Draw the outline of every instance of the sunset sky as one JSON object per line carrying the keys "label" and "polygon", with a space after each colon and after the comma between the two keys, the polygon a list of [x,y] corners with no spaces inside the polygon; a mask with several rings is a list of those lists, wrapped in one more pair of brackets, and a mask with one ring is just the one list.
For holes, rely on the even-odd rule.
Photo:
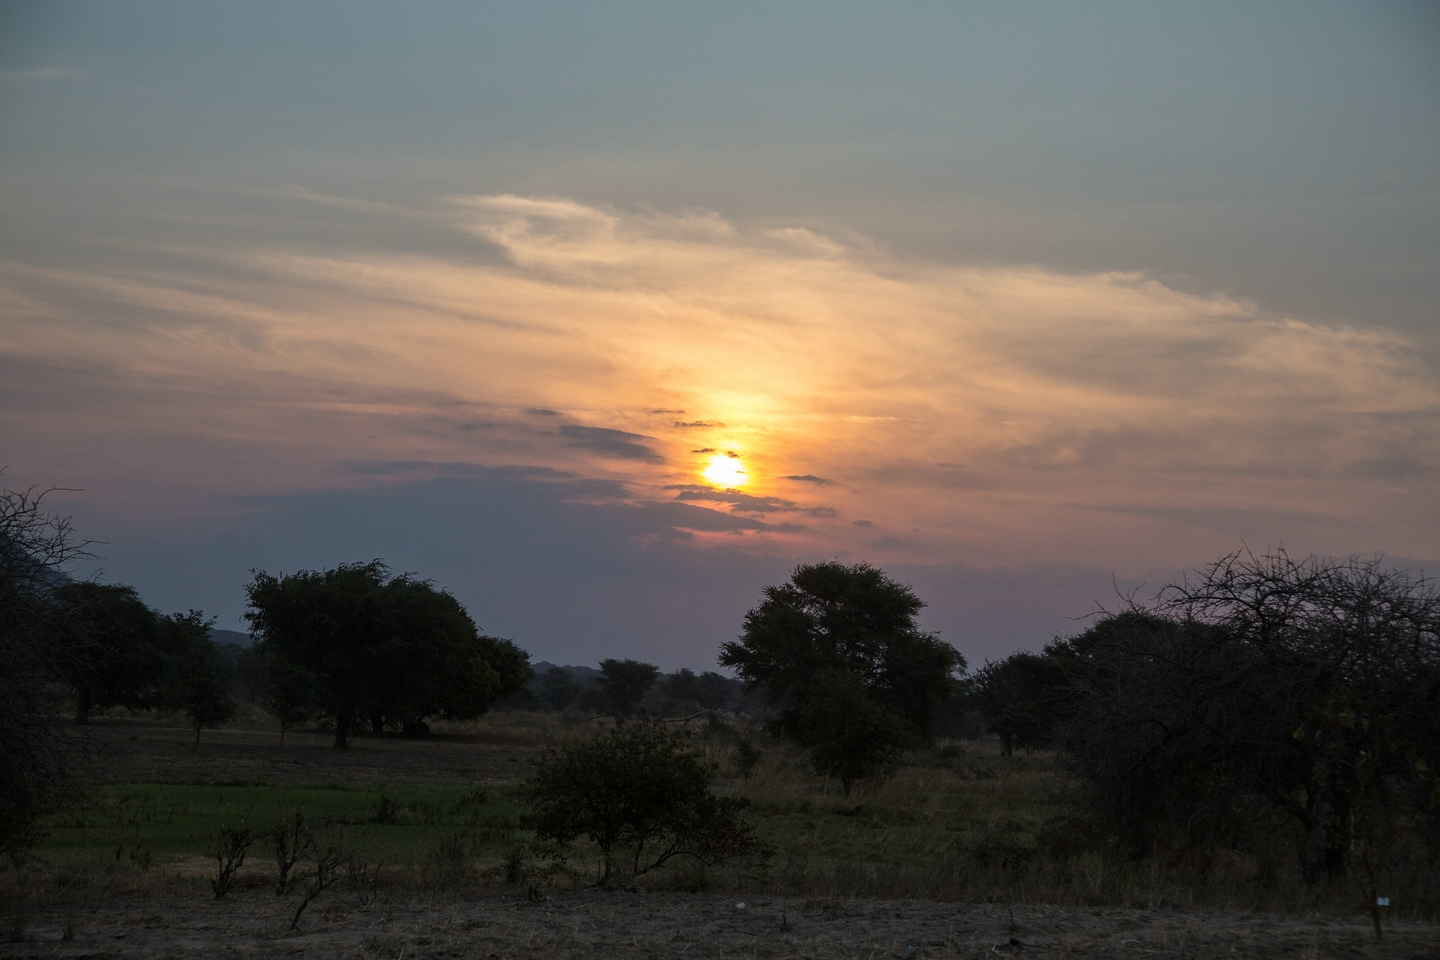
{"label": "sunset sky", "polygon": [[1083,627],[1082,616],[1239,548],[1371,555],[1440,570],[1440,6],[1428,2],[489,4],[45,3],[0,5],[0,457],[6,487],[72,487],[49,498],[96,546],[103,574],[166,610],[200,608],[241,630],[248,569],[287,572],[379,558],[450,588],[487,632],[513,638],[537,659],[590,664],[610,655],[707,670],[761,590],[802,561],[832,558],[880,564],[930,602],[925,621],[975,664]]}

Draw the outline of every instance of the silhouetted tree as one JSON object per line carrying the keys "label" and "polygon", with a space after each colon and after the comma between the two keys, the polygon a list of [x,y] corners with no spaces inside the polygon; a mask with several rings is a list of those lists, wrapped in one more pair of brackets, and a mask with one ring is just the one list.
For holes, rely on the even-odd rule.
{"label": "silhouetted tree", "polygon": [[176,659],[185,652],[185,639],[163,625],[163,617],[145,604],[132,587],[73,581],[56,590],[59,616],[56,622],[57,676],[73,688],[76,696],[76,721],[87,724],[92,709],[119,706],[141,709],[159,706],[165,681]]}
{"label": "silhouetted tree", "polygon": [[999,661],[988,662],[966,680],[967,697],[979,710],[992,732],[1000,737],[1003,755],[1012,756],[1015,746],[1030,750],[1052,745],[1060,733],[1060,726],[1066,716],[1064,708],[1068,692],[1069,677],[1063,665],[1054,657],[1021,651]]}
{"label": "silhouetted tree", "polygon": [[362,717],[394,720],[414,730],[431,714],[453,719],[472,719],[484,713],[500,697],[523,687],[529,657],[511,642],[481,635],[463,608],[452,596],[408,575],[392,576],[381,561],[347,565],[323,572],[305,571],[280,578],[258,571],[246,589],[251,610],[245,614],[268,654],[314,673],[318,684],[315,700],[319,712],[336,720],[336,746],[344,746],[355,722]]}
{"label": "silhouetted tree", "polygon": [[699,704],[699,677],[690,668],[683,668],[665,676],[659,685],[660,694],[671,701]]}
{"label": "silhouetted tree", "polygon": [[176,614],[164,619],[161,630],[174,636],[173,645],[184,650],[173,667],[165,695],[167,705],[184,711],[196,732],[192,749],[198,749],[202,729],[216,727],[234,717],[235,706],[227,691],[217,650],[209,635],[213,620],[207,621],[199,611],[192,610],[186,615]]}
{"label": "silhouetted tree", "polygon": [[659,670],[657,666],[630,659],[605,659],[600,662],[601,673],[598,682],[608,707],[620,717],[628,717],[634,714],[640,702],[654,685],[659,675]]}
{"label": "silhouetted tree", "polygon": [[71,746],[53,724],[50,682],[66,665],[54,642],[60,603],[55,592],[68,581],[66,565],[86,555],[85,544],[76,542],[69,519],[50,513],[43,505],[44,495],[32,489],[24,491],[0,490],[0,852],[16,857],[34,840],[34,821],[50,810],[71,781]]}
{"label": "silhouetted tree", "polygon": [[538,699],[541,705],[549,709],[562,710],[571,705],[576,699],[579,693],[579,688],[574,682],[569,670],[559,667],[553,667],[540,676],[538,683],[539,687]]}
{"label": "silhouetted tree", "polygon": [[[762,603],[746,615],[742,637],[723,645],[719,663],[734,668],[749,685],[762,687],[769,702],[778,708],[774,728],[809,749],[818,772],[836,775],[847,785],[860,777],[884,773],[901,749],[929,741],[935,704],[950,696],[965,660],[956,650],[918,627],[917,616],[924,604],[909,587],[898,583],[871,565],[828,562],[798,566],[787,584],[764,588]],[[844,712],[834,707],[837,701],[847,704]]]}
{"label": "silhouetted tree", "polygon": [[659,687],[661,695],[675,704],[691,704],[710,710],[721,709],[730,703],[734,695],[734,682],[711,670],[698,675],[690,668],[683,668],[665,676],[661,681]]}
{"label": "silhouetted tree", "polygon": [[705,671],[698,676],[694,699],[705,709],[716,710],[726,708],[734,701],[739,683],[713,671]]}
{"label": "silhouetted tree", "polygon": [[261,701],[266,710],[279,721],[281,733],[280,741],[283,746],[286,729],[315,718],[316,710],[317,679],[314,672],[282,657],[271,656],[262,658],[264,683]]}
{"label": "silhouetted tree", "polygon": [[1440,597],[1429,582],[1370,560],[1293,559],[1282,551],[1269,555],[1232,554],[1165,591],[1154,607],[1107,618],[1071,642],[1056,645],[1055,655],[1072,658],[1074,683],[1064,747],[1074,770],[1088,781],[1101,819],[1139,848],[1220,830],[1257,803],[1285,811],[1304,832],[1304,876],[1314,882],[1343,873],[1351,845],[1365,845],[1358,833],[1379,822],[1429,821],[1434,837],[1436,772],[1440,767]]}

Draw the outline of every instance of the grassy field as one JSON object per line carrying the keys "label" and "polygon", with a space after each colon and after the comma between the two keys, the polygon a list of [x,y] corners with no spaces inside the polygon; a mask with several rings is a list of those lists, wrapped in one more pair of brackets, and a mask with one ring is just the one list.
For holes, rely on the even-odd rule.
{"label": "grassy field", "polygon": [[[283,747],[272,729],[253,723],[206,733],[199,750],[191,750],[188,730],[153,720],[105,717],[84,730],[101,784],[49,819],[35,866],[0,879],[0,884],[206,885],[221,827],[247,827],[257,839],[240,874],[241,889],[273,887],[277,873],[266,834],[301,810],[321,840],[381,869],[380,885],[450,890],[477,886],[550,889],[584,886],[595,879],[596,852],[581,844],[563,855],[536,846],[524,828],[522,783],[542,749],[583,740],[597,725],[548,714],[510,713],[463,725],[443,725],[427,740],[359,737],[350,750],[334,751],[321,731],[292,731]],[[1301,884],[1295,864],[1297,838],[1284,823],[1256,824],[1253,837],[1236,846],[1158,854],[1136,862],[1096,835],[1071,802],[1073,790],[1050,755],[1003,757],[992,743],[956,740],[910,757],[890,780],[860,785],[849,795],[811,772],[803,754],[737,722],[692,729],[692,742],[720,768],[716,789],[746,798],[763,850],[745,860],[706,869],[683,864],[640,878],[647,889],[816,898],[899,898],[996,903],[1359,914],[1365,903],[1352,885],[1317,890]],[[1434,920],[1440,900],[1440,880],[1422,864],[1393,877],[1392,915]],[[760,748],[759,762],[743,777],[735,765],[735,747],[742,737]]]}

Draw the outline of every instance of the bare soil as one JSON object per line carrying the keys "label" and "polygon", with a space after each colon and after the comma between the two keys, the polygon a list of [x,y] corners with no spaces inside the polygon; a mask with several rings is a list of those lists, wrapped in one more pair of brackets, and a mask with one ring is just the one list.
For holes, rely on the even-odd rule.
{"label": "bare soil", "polygon": [[743,900],[730,895],[570,891],[535,903],[516,896],[405,895],[363,906],[342,895],[314,903],[295,932],[287,931],[294,901],[256,893],[229,903],[172,893],[90,904],[49,903],[27,916],[22,927],[7,923],[12,941],[0,947],[0,956],[18,958],[236,957],[513,958],[643,957],[894,958],[988,957],[1083,958],[1428,958],[1440,957],[1440,930],[1431,924],[1397,923],[1378,944],[1364,921],[1195,912],[1068,909],[891,901]]}

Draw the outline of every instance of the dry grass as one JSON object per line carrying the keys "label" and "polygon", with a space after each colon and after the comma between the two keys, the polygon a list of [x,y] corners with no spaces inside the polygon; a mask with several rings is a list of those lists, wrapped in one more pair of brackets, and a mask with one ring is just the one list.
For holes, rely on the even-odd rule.
{"label": "dry grass", "polygon": [[[949,742],[909,758],[888,781],[861,784],[850,794],[813,773],[803,753],[735,720],[725,726],[687,725],[695,745],[719,766],[718,789],[746,798],[765,852],[743,861],[706,869],[681,865],[644,879],[650,890],[707,891],[820,901],[862,898],[1098,907],[1242,910],[1298,914],[1363,915],[1364,901],[1352,883],[1319,890],[1303,885],[1296,870],[1296,838],[1285,823],[1259,824],[1245,844],[1161,852],[1136,862],[1095,834],[1071,802],[1073,792],[1050,755],[1004,758],[990,742]],[[197,793],[223,789],[232,808],[273,811],[302,802],[316,812],[329,803],[349,845],[365,859],[387,863],[380,884],[391,889],[557,891],[593,883],[595,852],[580,844],[562,858],[532,845],[528,833],[515,827],[517,787],[542,749],[580,742],[605,722],[582,717],[517,712],[493,715],[473,724],[437,724],[430,740],[356,737],[352,750],[333,751],[324,732],[294,731],[281,749],[273,730],[251,723],[208,733],[199,751],[191,753],[184,728],[141,718],[105,718],[90,727],[111,797],[156,790],[144,784],[180,784]],[[39,853],[50,865],[0,876],[0,898],[19,889],[199,890],[212,866],[203,847],[216,811],[193,799],[186,815],[145,826],[158,832],[143,844],[138,832],[124,841],[121,856],[97,843],[83,851],[58,828]],[[1389,886],[1393,917],[1433,921],[1440,910],[1440,874],[1417,855]],[[258,849],[241,873],[241,889],[263,890],[275,880],[268,850]],[[392,823],[356,823],[384,794],[405,805]],[[761,748],[760,760],[746,777],[739,775],[734,752],[742,737]],[[461,804],[464,794],[481,783],[491,791],[490,806]],[[144,847],[149,863],[124,853]]]}

